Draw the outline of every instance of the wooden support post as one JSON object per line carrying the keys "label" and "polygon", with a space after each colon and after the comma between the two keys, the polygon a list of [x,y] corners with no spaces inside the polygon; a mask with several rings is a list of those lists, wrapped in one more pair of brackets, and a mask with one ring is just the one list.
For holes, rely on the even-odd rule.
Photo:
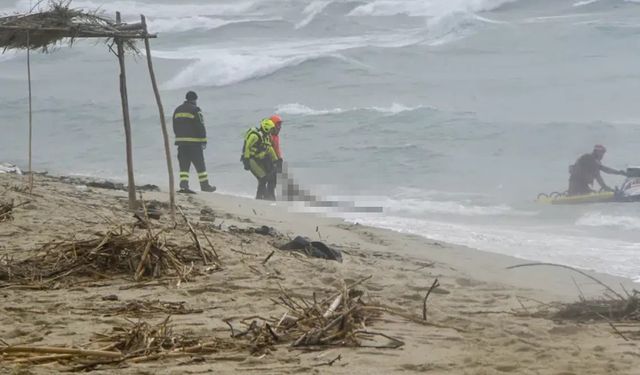
{"label": "wooden support post", "polygon": [[29,194],[31,194],[33,189],[33,181],[32,158],[32,133],[33,135],[32,126],[32,94],[31,77],[30,54],[30,33],[31,32],[27,31],[27,62],[28,84],[28,101],[29,113],[28,120],[29,118],[28,141],[28,171],[29,175],[28,179],[29,187]]}
{"label": "wooden support post", "polygon": [[167,129],[163,105],[161,99],[153,66],[147,27],[145,15],[141,15],[141,23],[144,29],[145,38],[144,39],[148,66],[150,77],[158,108],[162,133],[164,142],[165,154],[168,172],[169,180],[170,204],[171,217],[174,222],[175,220],[175,188],[174,175],[169,137]]}
{"label": "wooden support post", "polygon": [[[117,52],[120,68],[120,87],[124,126],[125,131],[126,149],[127,168],[128,178],[129,209],[136,209],[136,201],[135,184],[133,166],[131,130],[128,101],[125,64],[125,53],[123,44],[123,40],[119,38],[114,38],[117,46]],[[120,12],[116,12],[116,23],[121,24],[121,17]]]}

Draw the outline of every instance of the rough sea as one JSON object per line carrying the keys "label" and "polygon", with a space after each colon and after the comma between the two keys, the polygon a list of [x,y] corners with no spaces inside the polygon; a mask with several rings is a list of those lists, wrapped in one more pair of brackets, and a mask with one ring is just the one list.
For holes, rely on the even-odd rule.
{"label": "rough sea", "polygon": [[[264,117],[277,112],[284,118],[282,145],[291,172],[300,183],[315,194],[384,207],[384,214],[349,214],[349,220],[533,260],[562,263],[640,280],[640,204],[600,204],[577,206],[545,206],[534,203],[537,193],[566,190],[569,165],[599,142],[608,147],[604,163],[618,169],[640,164],[640,2],[616,0],[567,1],[563,0],[330,0],[144,1],[74,0],[71,6],[102,11],[111,16],[119,9],[127,21],[135,22],[143,12],[159,37],[151,42],[167,116],[191,88],[199,94],[209,134],[206,162],[214,183],[223,193],[252,196],[256,180],[244,170],[238,159],[244,131]],[[118,180],[126,179],[117,61],[102,42],[77,41],[72,49],[62,45],[47,55],[32,53],[34,124],[34,169],[59,174],[98,176]],[[128,58],[129,89],[137,182],[167,186],[161,132],[144,56]],[[26,53],[0,54],[0,160],[26,166],[27,146],[27,104]],[[29,1],[0,0],[0,15],[28,9]],[[604,175],[610,186],[620,185],[621,177]]]}

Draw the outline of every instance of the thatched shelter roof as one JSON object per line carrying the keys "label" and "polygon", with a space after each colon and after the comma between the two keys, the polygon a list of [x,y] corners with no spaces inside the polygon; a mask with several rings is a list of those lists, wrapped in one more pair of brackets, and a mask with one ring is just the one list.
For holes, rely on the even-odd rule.
{"label": "thatched shelter roof", "polygon": [[45,52],[64,41],[71,43],[77,38],[103,38],[107,42],[116,38],[123,40],[126,48],[137,51],[133,39],[154,38],[156,35],[148,35],[144,25],[140,23],[132,24],[117,23],[111,19],[98,14],[70,7],[70,1],[58,1],[49,3],[48,8],[28,13],[0,17],[0,48],[4,51],[14,49],[41,49]]}

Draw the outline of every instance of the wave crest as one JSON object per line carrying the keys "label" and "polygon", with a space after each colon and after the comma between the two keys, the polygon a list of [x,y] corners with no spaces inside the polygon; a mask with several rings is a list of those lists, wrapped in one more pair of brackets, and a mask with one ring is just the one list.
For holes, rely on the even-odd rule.
{"label": "wave crest", "polygon": [[362,65],[341,55],[340,52],[352,49],[365,47],[394,48],[403,47],[420,43],[424,39],[419,33],[384,34],[353,37],[330,38],[281,43],[276,43],[269,45],[251,45],[229,48],[214,48],[202,46],[195,46],[172,51],[158,51],[154,53],[158,58],[185,60],[197,60],[163,85],[165,89],[177,89],[194,86],[224,86],[270,75],[282,69],[299,65],[305,62],[326,58],[337,59],[350,64]]}
{"label": "wave crest", "polygon": [[390,16],[401,15],[421,17],[441,17],[449,14],[461,12],[466,12],[470,13],[494,10],[505,4],[518,0],[450,0],[446,1],[430,0],[406,0],[402,1],[392,0],[375,0],[359,6],[352,10],[348,15],[351,16]]}
{"label": "wave crest", "polygon": [[376,112],[388,115],[393,115],[405,112],[414,111],[420,109],[429,108],[421,105],[412,107],[397,103],[393,103],[388,107],[373,106],[369,107],[355,107],[347,109],[340,108],[322,109],[316,109],[297,103],[291,103],[278,106],[276,110],[277,113],[292,115],[309,116],[318,116],[336,114],[340,114],[348,112],[363,111],[369,111]]}
{"label": "wave crest", "polygon": [[602,214],[601,212],[592,212],[584,215],[577,220],[576,225],[580,226],[597,227],[609,227],[622,228],[628,230],[635,230],[640,229],[640,218],[628,216],[618,216]]}
{"label": "wave crest", "polygon": [[226,19],[203,16],[189,16],[191,17],[179,18],[158,18],[149,20],[149,29],[154,32],[165,33],[169,32],[176,33],[194,30],[212,30],[221,28],[229,25],[238,24],[258,22],[265,22],[276,21],[280,19],[245,18],[231,19]]}

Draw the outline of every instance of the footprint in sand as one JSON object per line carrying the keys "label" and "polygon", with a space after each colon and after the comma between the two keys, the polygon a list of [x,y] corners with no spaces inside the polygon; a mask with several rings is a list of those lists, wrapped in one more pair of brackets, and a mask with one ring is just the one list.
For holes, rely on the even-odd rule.
{"label": "footprint in sand", "polygon": [[458,285],[464,287],[476,287],[482,285],[482,283],[477,281],[466,278],[456,278],[455,280]]}
{"label": "footprint in sand", "polygon": [[434,364],[426,363],[424,364],[404,364],[400,366],[400,370],[416,372],[427,372],[438,369],[442,369],[441,365],[440,367]]}
{"label": "footprint in sand", "polygon": [[508,364],[510,365],[500,365],[495,367],[495,369],[501,372],[514,372],[518,370],[518,365],[514,365]]}

